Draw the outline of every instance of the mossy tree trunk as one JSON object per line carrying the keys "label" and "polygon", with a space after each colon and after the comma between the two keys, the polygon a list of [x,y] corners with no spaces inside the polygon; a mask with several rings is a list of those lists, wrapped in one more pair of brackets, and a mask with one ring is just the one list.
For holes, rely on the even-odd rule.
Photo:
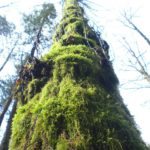
{"label": "mossy tree trunk", "polygon": [[41,62],[47,65],[41,69],[37,68],[39,75],[31,79],[24,87],[24,91],[17,94],[16,98],[20,101],[24,101],[24,105],[20,104],[18,107],[13,123],[11,140],[9,146],[10,150],[49,150],[53,149],[60,150],[137,150],[143,150],[147,149],[144,143],[140,137],[140,133],[136,128],[134,121],[132,117],[123,103],[121,98],[117,89],[118,81],[111,64],[96,34],[89,26],[86,19],[83,16],[83,9],[80,8],[76,0],[69,0],[65,3],[64,10],[64,15],[58,27],[53,40],[53,45],[50,51]]}

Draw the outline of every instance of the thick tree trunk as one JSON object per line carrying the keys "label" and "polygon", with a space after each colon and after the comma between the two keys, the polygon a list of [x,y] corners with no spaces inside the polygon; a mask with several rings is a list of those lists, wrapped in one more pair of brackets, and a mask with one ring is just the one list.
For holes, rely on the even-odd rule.
{"label": "thick tree trunk", "polygon": [[[56,31],[52,47],[49,53],[44,56],[44,64],[39,62],[38,67],[34,68],[33,73],[36,74],[32,79],[25,82],[23,93],[25,104],[19,107],[13,121],[12,134],[9,149],[13,150],[71,150],[147,150],[146,146],[140,136],[139,132],[136,128],[134,121],[128,110],[124,104],[117,90],[118,81],[108,57],[108,49],[105,50],[102,46],[96,34],[89,26],[86,19],[83,16],[83,9],[80,8],[76,0],[66,0],[64,8],[64,15]],[[21,101],[22,97],[18,91],[16,98]]]}

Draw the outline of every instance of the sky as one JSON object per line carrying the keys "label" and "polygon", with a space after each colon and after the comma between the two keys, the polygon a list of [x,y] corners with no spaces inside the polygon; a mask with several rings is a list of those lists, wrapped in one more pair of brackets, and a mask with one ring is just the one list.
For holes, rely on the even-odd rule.
{"label": "sky", "polygon": [[[146,88],[131,89],[139,85],[136,84],[130,80],[135,80],[138,78],[138,74],[133,71],[127,71],[128,61],[128,57],[126,49],[123,46],[123,38],[127,39],[132,44],[135,49],[137,48],[136,42],[138,43],[138,48],[142,50],[147,51],[149,48],[143,39],[136,33],[130,29],[124,26],[121,22],[123,19],[122,15],[124,11],[130,14],[130,13],[135,15],[133,20],[136,25],[145,33],[147,37],[150,37],[149,32],[150,23],[148,20],[150,12],[149,5],[149,0],[89,0],[90,5],[93,9],[87,12],[90,19],[90,24],[94,25],[101,29],[102,33],[102,37],[109,43],[110,47],[110,51],[111,57],[115,71],[120,81],[120,87],[119,85],[120,91],[125,103],[133,116],[137,124],[138,129],[142,132],[142,137],[146,143],[150,143],[150,129],[149,131],[150,123],[150,118],[149,120],[150,112],[150,99],[149,92],[150,94],[150,89]],[[18,2],[10,7],[0,9],[0,14],[5,14],[9,21],[17,22],[18,30],[22,29],[20,24],[21,14],[27,12],[28,13],[37,5],[41,4],[43,2],[40,0],[25,1],[23,0],[14,0],[15,1]],[[5,0],[0,0],[0,6],[2,6],[10,3],[8,2],[13,2],[13,0]],[[56,7],[59,16],[61,8],[58,0],[55,0]],[[146,85],[146,82],[138,82],[141,86]],[[146,61],[150,56],[148,53],[145,57]],[[53,2],[54,0],[49,0],[49,2]],[[129,83],[122,86],[125,83]]]}

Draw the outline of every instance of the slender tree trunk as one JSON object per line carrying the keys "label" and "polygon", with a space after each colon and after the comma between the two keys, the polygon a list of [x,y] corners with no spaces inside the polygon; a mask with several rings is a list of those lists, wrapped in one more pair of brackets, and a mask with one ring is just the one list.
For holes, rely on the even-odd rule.
{"label": "slender tree trunk", "polygon": [[35,51],[37,49],[39,42],[40,44],[40,39],[41,33],[44,23],[44,22],[43,20],[41,27],[40,27],[36,36],[36,38],[33,44],[33,46],[31,50],[31,57],[34,57]]}
{"label": "slender tree trunk", "polygon": [[8,120],[6,130],[4,135],[0,146],[0,150],[8,150],[9,146],[9,142],[11,134],[11,132],[12,120],[16,111],[17,101],[14,101],[14,104],[13,104],[11,112]]}
{"label": "slender tree trunk", "polygon": [[11,102],[12,102],[12,96],[9,96],[8,99],[7,99],[2,112],[0,115],[0,126],[2,122],[5,114],[7,111],[9,107]]}

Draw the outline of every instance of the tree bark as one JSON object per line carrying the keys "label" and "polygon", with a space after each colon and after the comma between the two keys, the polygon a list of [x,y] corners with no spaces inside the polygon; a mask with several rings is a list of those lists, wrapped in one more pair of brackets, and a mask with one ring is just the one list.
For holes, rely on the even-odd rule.
{"label": "tree bark", "polygon": [[12,110],[9,117],[7,124],[6,130],[3,137],[0,147],[0,150],[8,150],[10,137],[11,136],[11,132],[12,120],[16,111],[17,103],[16,99],[15,101],[14,99],[14,103],[12,107]]}
{"label": "tree bark", "polygon": [[12,100],[12,96],[9,96],[4,106],[2,113],[0,115],[0,126],[3,120],[4,116],[8,109]]}

